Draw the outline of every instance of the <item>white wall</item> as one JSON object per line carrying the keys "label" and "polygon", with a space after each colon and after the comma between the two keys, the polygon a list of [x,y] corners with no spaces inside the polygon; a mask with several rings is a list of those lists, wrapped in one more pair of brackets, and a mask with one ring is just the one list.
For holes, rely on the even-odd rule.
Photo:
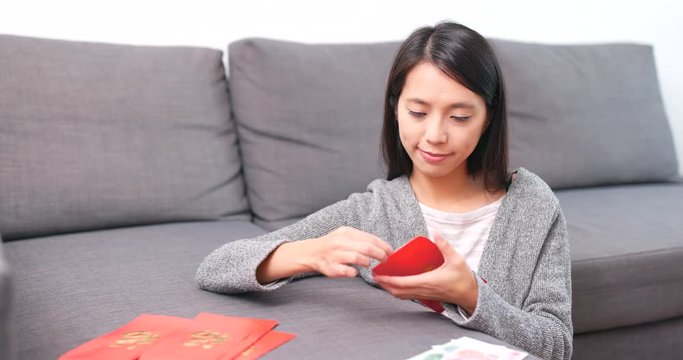
{"label": "white wall", "polygon": [[396,1],[366,0],[307,1],[301,0],[171,1],[119,0],[115,1],[77,0],[50,1],[16,0],[12,2],[0,2],[0,33],[67,39],[136,44],[193,45],[224,49],[227,43],[240,38],[256,36],[307,42],[366,42],[404,39],[416,27],[433,24],[444,19],[455,20],[473,28],[488,37],[557,43],[631,41],[653,44],[664,101],[673,131],[681,170],[683,175],[683,38],[683,2],[668,0],[633,1],[625,0],[581,0],[564,2],[543,0],[496,0],[480,1],[428,0]]}

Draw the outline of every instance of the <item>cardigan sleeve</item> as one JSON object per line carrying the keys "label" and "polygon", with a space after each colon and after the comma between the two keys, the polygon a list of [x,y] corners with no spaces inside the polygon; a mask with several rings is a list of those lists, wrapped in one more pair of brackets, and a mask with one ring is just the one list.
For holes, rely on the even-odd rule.
{"label": "cardigan sleeve", "polygon": [[444,304],[448,317],[461,326],[481,331],[516,346],[545,359],[570,359],[572,351],[572,337],[573,331],[571,319],[571,281],[570,256],[565,221],[561,211],[558,207],[551,227],[541,250],[528,290],[528,294],[521,309],[511,305],[501,297],[480,277],[476,276],[479,288],[477,306],[472,316],[466,319],[459,314],[454,304]]}
{"label": "cardigan sleeve", "polygon": [[361,213],[371,199],[371,193],[362,193],[352,194],[348,199],[340,201],[316,212],[296,223],[273,232],[249,239],[241,239],[227,243],[211,252],[201,263],[196,273],[195,278],[199,287],[209,291],[221,293],[239,293],[257,291],[272,291],[288,283],[293,279],[313,275],[317,273],[307,273],[283,279],[263,285],[256,280],[256,269],[276,248],[284,243],[288,242],[320,237],[340,227],[345,226],[357,228],[360,221]]}

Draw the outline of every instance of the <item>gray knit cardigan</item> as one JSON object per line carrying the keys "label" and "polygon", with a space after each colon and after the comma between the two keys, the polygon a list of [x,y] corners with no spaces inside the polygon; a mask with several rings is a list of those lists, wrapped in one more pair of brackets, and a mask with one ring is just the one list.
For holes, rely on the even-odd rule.
{"label": "gray knit cardigan", "polygon": [[[476,311],[468,318],[463,318],[453,304],[443,304],[449,317],[458,325],[483,332],[546,359],[570,359],[572,350],[570,255],[566,224],[557,199],[549,187],[539,177],[521,167],[512,181],[495,219],[481,259],[477,278],[479,289]],[[273,290],[290,282],[292,277],[265,286],[258,283],[255,275],[258,265],[277,247],[285,242],[320,237],[344,225],[373,234],[386,241],[395,249],[416,236],[428,234],[423,215],[407,177],[400,177],[391,181],[375,180],[368,187],[367,192],[354,194],[347,199],[329,206],[288,227],[251,239],[238,240],[226,244],[210,253],[201,264],[196,274],[198,286],[212,292],[231,293]],[[376,285],[368,268],[358,267],[360,276],[369,284]],[[370,268],[377,264],[374,259]]]}

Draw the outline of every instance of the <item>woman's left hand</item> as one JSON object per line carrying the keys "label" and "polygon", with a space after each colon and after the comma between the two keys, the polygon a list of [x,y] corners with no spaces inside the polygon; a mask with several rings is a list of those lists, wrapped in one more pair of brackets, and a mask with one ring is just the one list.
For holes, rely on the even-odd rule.
{"label": "woman's left hand", "polygon": [[434,237],[435,242],[444,257],[444,264],[438,268],[418,275],[408,276],[374,276],[374,280],[384,289],[399,299],[422,299],[433,300],[455,304],[459,306],[469,314],[473,314],[477,304],[478,290],[478,285],[473,273],[461,255],[445,240],[437,233]]}

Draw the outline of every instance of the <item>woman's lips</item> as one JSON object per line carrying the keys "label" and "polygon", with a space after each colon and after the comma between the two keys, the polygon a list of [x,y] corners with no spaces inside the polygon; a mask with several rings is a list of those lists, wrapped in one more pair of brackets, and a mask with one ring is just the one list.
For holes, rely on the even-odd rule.
{"label": "woman's lips", "polygon": [[425,161],[431,164],[435,164],[439,163],[445,159],[449,155],[447,154],[441,154],[428,152],[421,149],[418,149],[420,152],[422,156]]}

